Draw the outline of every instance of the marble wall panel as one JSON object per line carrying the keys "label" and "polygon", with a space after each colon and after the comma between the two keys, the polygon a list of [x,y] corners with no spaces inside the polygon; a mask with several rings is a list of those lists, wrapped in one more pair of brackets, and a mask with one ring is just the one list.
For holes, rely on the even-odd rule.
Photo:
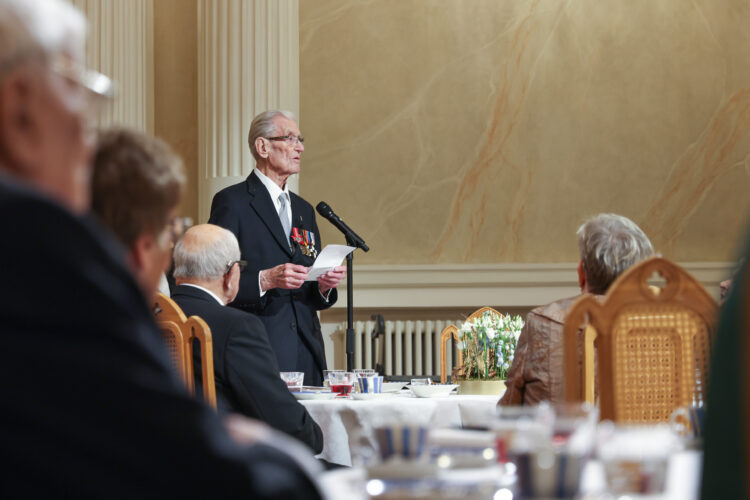
{"label": "marble wall panel", "polygon": [[[730,261],[749,215],[750,155],[750,4],[742,0],[649,1],[581,0],[300,0],[300,119],[306,142],[300,185],[302,195],[312,202],[325,200],[366,239],[373,251],[357,258],[369,264],[418,264],[576,261],[575,231],[585,216],[608,210],[631,217],[647,231],[658,251],[678,261]],[[341,242],[343,238],[324,221],[320,223],[325,242]]]}

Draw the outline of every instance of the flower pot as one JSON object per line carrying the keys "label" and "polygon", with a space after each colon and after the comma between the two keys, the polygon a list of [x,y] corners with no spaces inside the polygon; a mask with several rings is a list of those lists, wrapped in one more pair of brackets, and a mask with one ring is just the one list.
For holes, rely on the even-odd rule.
{"label": "flower pot", "polygon": [[495,395],[500,396],[504,393],[506,388],[504,380],[458,380],[459,388],[459,394],[488,395]]}

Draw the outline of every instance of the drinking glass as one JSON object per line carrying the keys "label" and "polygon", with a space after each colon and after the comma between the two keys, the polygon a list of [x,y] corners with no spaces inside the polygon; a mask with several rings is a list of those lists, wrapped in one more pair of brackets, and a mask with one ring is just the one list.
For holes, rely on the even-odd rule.
{"label": "drinking glass", "polygon": [[281,372],[280,375],[282,379],[286,384],[290,391],[297,392],[301,390],[303,385],[304,377],[304,372]]}
{"label": "drinking glass", "polygon": [[604,468],[608,491],[616,495],[635,494],[658,495],[665,491],[669,459],[670,455],[679,449],[679,438],[674,432],[669,424],[655,425],[640,425],[636,424],[616,425],[611,422],[602,422],[599,426],[597,451]]}
{"label": "drinking glass", "polygon": [[345,370],[323,370],[323,383],[324,387],[330,387],[329,376],[330,373],[344,373],[347,371]]}
{"label": "drinking glass", "polygon": [[381,393],[382,389],[383,376],[361,376],[361,375],[357,377],[357,388],[359,393]]}
{"label": "drinking glass", "polygon": [[552,443],[556,446],[572,446],[576,448],[582,448],[584,453],[590,451],[595,441],[596,425],[598,421],[598,411],[596,407],[587,402],[562,402],[553,405],[554,417]]}
{"label": "drinking glass", "polygon": [[356,375],[352,372],[331,372],[329,375],[329,383],[332,391],[338,394],[339,397],[348,397],[348,395],[351,391],[356,379]]}

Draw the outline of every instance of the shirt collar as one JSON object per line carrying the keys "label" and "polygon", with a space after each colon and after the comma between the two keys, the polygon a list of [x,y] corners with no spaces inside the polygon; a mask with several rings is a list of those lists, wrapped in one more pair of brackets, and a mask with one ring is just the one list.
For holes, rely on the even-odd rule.
{"label": "shirt collar", "polygon": [[187,283],[183,283],[179,286],[187,286],[196,288],[205,292],[214,298],[220,305],[224,306],[225,304],[218,296],[211,291],[201,286],[195,284]]}
{"label": "shirt collar", "polygon": [[283,190],[274,182],[268,177],[263,174],[259,169],[255,168],[255,172],[258,177],[266,188],[275,204],[278,204],[278,198],[282,192],[286,193],[288,199],[290,200],[288,188],[288,183]]}

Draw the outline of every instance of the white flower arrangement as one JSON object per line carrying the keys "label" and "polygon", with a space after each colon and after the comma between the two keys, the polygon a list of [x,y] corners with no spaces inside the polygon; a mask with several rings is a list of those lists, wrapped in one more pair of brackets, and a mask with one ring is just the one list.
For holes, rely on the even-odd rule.
{"label": "white flower arrangement", "polygon": [[480,317],[472,321],[466,321],[457,332],[458,341],[457,348],[464,353],[464,365],[458,369],[463,371],[463,379],[506,379],[508,371],[512,363],[517,342],[524,324],[523,319],[519,316],[496,314],[490,311],[485,311]]}

